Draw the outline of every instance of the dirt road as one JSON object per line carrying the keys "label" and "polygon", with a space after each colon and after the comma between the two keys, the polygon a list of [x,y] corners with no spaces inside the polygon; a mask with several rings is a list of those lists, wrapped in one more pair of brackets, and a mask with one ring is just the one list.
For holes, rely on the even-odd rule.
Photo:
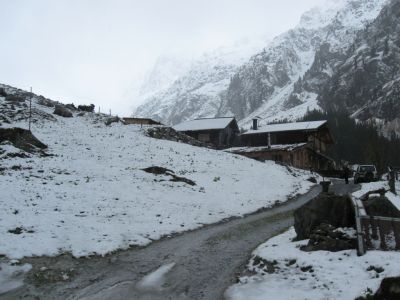
{"label": "dirt road", "polygon": [[[24,286],[5,295],[0,296],[1,299],[84,299],[88,300],[105,299],[222,299],[225,289],[234,282],[238,274],[242,272],[253,250],[261,243],[284,230],[293,224],[292,211],[320,193],[320,187],[314,187],[308,193],[277,207],[241,218],[210,226],[167,239],[155,242],[146,247],[117,252],[104,258],[98,257],[75,259],[67,255],[51,258],[44,257],[24,260],[24,262],[32,264],[34,270],[29,275]],[[337,182],[333,187],[334,191],[339,194],[351,192],[358,187],[354,185],[347,185]]]}

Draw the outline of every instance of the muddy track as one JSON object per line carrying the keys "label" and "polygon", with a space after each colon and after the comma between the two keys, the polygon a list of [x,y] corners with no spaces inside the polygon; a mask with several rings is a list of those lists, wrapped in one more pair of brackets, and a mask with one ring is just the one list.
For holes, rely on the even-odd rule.
{"label": "muddy track", "polygon": [[[201,229],[179,235],[172,238],[157,241],[146,247],[121,251],[105,257],[98,257],[75,259],[68,255],[50,258],[44,257],[26,259],[22,262],[31,263],[33,268],[26,278],[24,286],[0,297],[2,299],[125,299],[223,299],[224,290],[233,283],[237,277],[243,270],[253,250],[261,243],[284,230],[293,224],[292,211],[302,205],[320,193],[320,187],[314,187],[308,193],[279,206],[268,210],[218,224],[207,226]],[[146,275],[156,270],[161,266],[173,263],[173,267],[166,275],[162,286],[150,288],[142,288],[137,284]],[[352,192],[358,186],[336,183],[333,187],[336,193],[341,194]],[[69,276],[67,280],[60,280],[65,275]]]}

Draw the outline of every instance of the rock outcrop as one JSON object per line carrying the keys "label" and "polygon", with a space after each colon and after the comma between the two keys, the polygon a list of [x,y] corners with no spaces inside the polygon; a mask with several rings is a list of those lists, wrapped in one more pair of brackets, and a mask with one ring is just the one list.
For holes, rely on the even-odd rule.
{"label": "rock outcrop", "polygon": [[34,152],[37,150],[42,150],[47,148],[47,146],[39,140],[28,130],[21,128],[0,128],[0,143],[6,141],[12,143],[15,147],[28,152]]}
{"label": "rock outcrop", "polygon": [[297,235],[296,239],[300,240],[309,238],[313,231],[321,224],[328,224],[336,228],[343,227],[355,227],[355,216],[350,197],[348,196],[340,196],[328,193],[324,193],[316,197],[295,211],[294,216],[295,221],[294,225]]}
{"label": "rock outcrop", "polygon": [[396,300],[400,299],[400,277],[389,277],[383,279],[377,292],[376,293],[373,297],[374,300]]}
{"label": "rock outcrop", "polygon": [[356,249],[357,245],[357,242],[355,234],[355,230],[351,228],[350,230],[354,230],[354,234],[350,235],[340,229],[336,228],[331,225],[322,223],[314,229],[310,235],[309,241],[307,245],[302,247],[301,250],[306,251],[317,251],[321,250],[335,252],[350,249]]}
{"label": "rock outcrop", "polygon": [[62,117],[69,118],[69,117],[73,117],[73,115],[71,111],[69,109],[62,105],[56,105],[53,113]]}

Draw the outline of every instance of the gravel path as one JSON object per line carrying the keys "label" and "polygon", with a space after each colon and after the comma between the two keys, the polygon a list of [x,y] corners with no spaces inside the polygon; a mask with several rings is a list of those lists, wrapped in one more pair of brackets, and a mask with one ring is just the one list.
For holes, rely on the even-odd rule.
{"label": "gravel path", "polygon": [[[68,255],[50,258],[44,257],[26,259],[22,262],[31,263],[34,271],[29,273],[24,286],[0,297],[2,299],[84,299],[88,300],[101,299],[179,299],[223,299],[224,290],[233,283],[238,275],[242,272],[253,250],[261,243],[284,230],[293,224],[292,211],[320,193],[320,187],[314,187],[308,193],[277,207],[258,213],[210,226],[170,238],[157,241],[146,247],[120,251],[104,258],[98,257],[75,259]],[[337,182],[333,187],[336,193],[343,194],[351,192],[357,188],[354,184],[347,185]],[[157,270],[159,271],[142,280],[145,276]],[[161,276],[164,271],[166,276]]]}

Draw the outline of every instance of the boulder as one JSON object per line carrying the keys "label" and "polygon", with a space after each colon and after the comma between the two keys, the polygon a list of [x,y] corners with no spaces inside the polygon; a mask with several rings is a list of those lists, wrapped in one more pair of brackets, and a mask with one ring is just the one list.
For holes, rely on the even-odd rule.
{"label": "boulder", "polygon": [[55,106],[55,102],[51,100],[44,98],[46,97],[40,96],[37,99],[37,103],[40,105],[48,107],[53,107]]}
{"label": "boulder", "polygon": [[0,97],[7,97],[7,94],[4,88],[0,88]]}
{"label": "boulder", "polygon": [[12,94],[8,94],[10,95],[7,95],[5,100],[9,102],[15,102],[13,103],[20,102],[25,102],[25,98],[21,96]]}
{"label": "boulder", "polygon": [[0,143],[6,141],[11,142],[15,147],[23,150],[29,152],[34,152],[38,149],[42,150],[47,148],[47,146],[36,138],[30,131],[22,128],[0,128]]}
{"label": "boulder", "polygon": [[69,109],[62,105],[56,105],[53,113],[60,116],[68,118],[71,117],[73,117],[73,115],[71,111]]}
{"label": "boulder", "polygon": [[113,123],[115,123],[120,122],[120,118],[116,116],[114,117],[110,117],[105,121],[105,125],[108,126],[112,124]]}
{"label": "boulder", "polygon": [[322,223],[314,229],[310,235],[309,243],[305,246],[301,247],[301,250],[306,251],[317,251],[321,250],[335,252],[350,249],[356,249],[357,245],[356,235],[349,235],[341,230],[336,228],[331,225]]}
{"label": "boulder", "polygon": [[375,294],[373,298],[375,300],[396,300],[400,299],[400,277],[389,277],[383,279],[378,290]]}
{"label": "boulder", "polygon": [[294,212],[294,225],[297,235],[296,239],[299,240],[310,238],[310,235],[316,227],[323,223],[331,225],[336,228],[341,227],[355,227],[355,216],[350,197],[348,196],[341,196],[329,193],[323,193],[313,199],[299,208]]}
{"label": "boulder", "polygon": [[76,106],[72,103],[68,104],[66,104],[65,107],[70,110],[73,111],[77,110]]}

